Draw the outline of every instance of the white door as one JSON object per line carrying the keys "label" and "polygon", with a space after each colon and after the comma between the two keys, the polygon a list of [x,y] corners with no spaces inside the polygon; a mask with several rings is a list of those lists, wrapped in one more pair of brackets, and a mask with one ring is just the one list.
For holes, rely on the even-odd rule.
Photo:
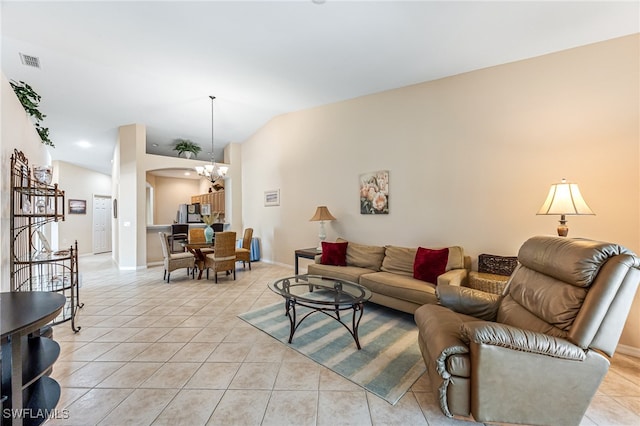
{"label": "white door", "polygon": [[93,202],[93,254],[108,252],[112,251],[111,238],[111,197],[94,195]]}

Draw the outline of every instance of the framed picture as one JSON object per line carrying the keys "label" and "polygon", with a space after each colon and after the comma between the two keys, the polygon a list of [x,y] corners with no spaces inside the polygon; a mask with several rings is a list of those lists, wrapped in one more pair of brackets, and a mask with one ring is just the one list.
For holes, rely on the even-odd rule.
{"label": "framed picture", "polygon": [[68,202],[69,208],[69,214],[86,214],[86,200],[71,199],[70,198]]}
{"label": "framed picture", "polygon": [[360,176],[359,196],[360,202],[360,214],[389,214],[389,170],[380,171],[362,174]]}
{"label": "framed picture", "polygon": [[211,215],[211,205],[209,204],[201,204],[201,215]]}
{"label": "framed picture", "polygon": [[280,193],[279,189],[277,190],[273,190],[265,191],[264,194],[264,205],[267,206],[279,206],[280,204]]}

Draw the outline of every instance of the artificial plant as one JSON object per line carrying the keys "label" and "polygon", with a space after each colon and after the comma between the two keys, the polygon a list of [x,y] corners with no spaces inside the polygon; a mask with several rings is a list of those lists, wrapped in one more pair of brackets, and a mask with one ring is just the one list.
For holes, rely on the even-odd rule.
{"label": "artificial plant", "polygon": [[175,139],[176,144],[174,150],[178,151],[178,156],[186,152],[192,152],[197,158],[197,154],[203,149],[199,145],[187,139]]}
{"label": "artificial plant", "polygon": [[40,124],[44,119],[47,116],[38,110],[39,104],[41,97],[31,86],[23,81],[18,82],[11,80],[10,84],[13,90],[26,112],[35,119],[34,125],[40,137],[43,144],[53,147],[55,146],[49,137],[49,129]]}

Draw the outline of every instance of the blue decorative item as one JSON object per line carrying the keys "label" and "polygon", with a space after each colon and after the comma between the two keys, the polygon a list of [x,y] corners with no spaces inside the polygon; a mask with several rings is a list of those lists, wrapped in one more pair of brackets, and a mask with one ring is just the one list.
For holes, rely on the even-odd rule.
{"label": "blue decorative item", "polygon": [[212,243],[214,234],[214,232],[210,225],[207,225],[205,228],[204,232],[205,238],[206,243]]}

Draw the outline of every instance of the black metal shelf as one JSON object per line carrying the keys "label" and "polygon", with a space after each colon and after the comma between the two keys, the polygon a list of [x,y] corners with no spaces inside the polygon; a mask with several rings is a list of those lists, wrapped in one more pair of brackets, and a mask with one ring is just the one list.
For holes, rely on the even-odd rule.
{"label": "black metal shelf", "polygon": [[11,291],[48,291],[62,293],[67,299],[66,307],[52,323],[53,325],[70,320],[72,329],[77,332],[80,328],[75,326],[75,316],[77,309],[83,306],[79,300],[79,281],[77,247],[77,242],[67,250],[52,252],[44,232],[47,224],[65,220],[65,192],[55,184],[44,183],[32,178],[28,160],[21,151],[14,150],[11,160],[11,229],[12,233],[11,244]]}

